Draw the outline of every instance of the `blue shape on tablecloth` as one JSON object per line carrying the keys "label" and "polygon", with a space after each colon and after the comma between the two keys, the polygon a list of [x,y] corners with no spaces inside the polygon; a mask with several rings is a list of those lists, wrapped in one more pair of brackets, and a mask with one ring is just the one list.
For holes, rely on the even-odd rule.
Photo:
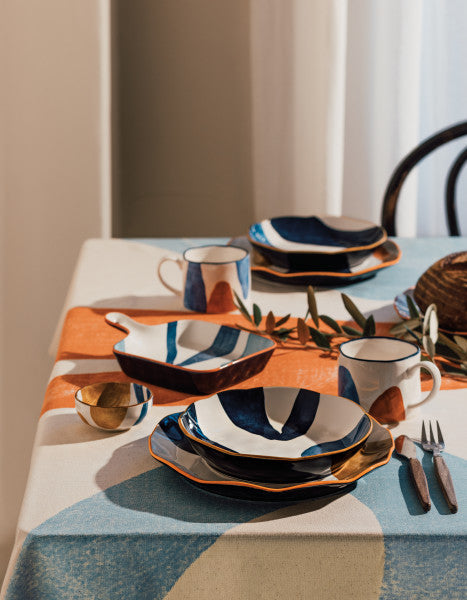
{"label": "blue shape on tablecloth", "polygon": [[24,543],[5,598],[27,600],[54,600],[91,598],[97,600],[101,598],[151,600],[163,598],[187,568],[227,530],[277,509],[277,504],[244,501],[219,497],[195,488],[169,469],[161,467],[139,475],[71,506],[43,523],[29,534]]}
{"label": "blue shape on tablecloth", "polygon": [[[233,527],[269,513],[289,504],[250,502],[219,497],[195,488],[169,469],[160,467],[111,487],[62,511],[33,530],[25,540],[6,595],[7,600],[106,598],[114,600],[135,598],[139,600],[163,598],[189,566],[224,533]],[[433,504],[430,513],[423,512],[411,485],[407,463],[394,458],[385,466],[366,475],[352,493],[375,514],[383,531],[386,556],[380,599],[422,598],[426,600],[459,599],[467,597],[466,569],[465,564],[467,532],[463,512],[453,515],[449,513],[436,481],[430,455],[423,458]],[[467,503],[466,461],[448,454],[446,459],[454,480],[461,512]]]}
{"label": "blue shape on tablecloth", "polygon": [[431,512],[425,513],[421,507],[411,482],[408,463],[405,459],[392,458],[387,465],[370,473],[360,480],[352,494],[372,510],[380,524],[384,535],[385,557],[385,568],[379,600],[421,599],[426,600],[465,600],[467,596],[467,531],[465,517],[462,512],[467,505],[467,460],[447,454],[445,458],[452,475],[460,508],[457,514],[450,513],[437,483],[430,454],[423,454],[423,465],[427,478],[432,504]]}

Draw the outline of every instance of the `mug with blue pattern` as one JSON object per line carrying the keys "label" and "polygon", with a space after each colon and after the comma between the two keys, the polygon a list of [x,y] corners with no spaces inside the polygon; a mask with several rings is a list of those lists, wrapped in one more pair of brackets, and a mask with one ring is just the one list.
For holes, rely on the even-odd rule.
{"label": "mug with blue pattern", "polygon": [[[428,361],[422,361],[420,348],[414,343],[404,340],[382,336],[374,336],[350,340],[340,345],[338,361],[338,391],[339,395],[354,401],[362,406],[364,410],[381,423],[386,424],[399,422],[416,414],[417,407],[433,398],[440,389],[441,375],[437,365]],[[433,379],[432,389],[426,397],[422,397],[420,378],[420,369],[428,371]]]}
{"label": "mug with blue pattern", "polygon": [[[183,303],[186,308],[195,312],[208,313],[223,313],[237,310],[234,301],[234,291],[248,307],[250,300],[251,281],[250,270],[250,260],[248,250],[232,245],[209,245],[186,249],[182,258],[166,256],[161,259],[158,266],[158,276],[163,285],[172,292],[183,297]],[[166,261],[173,261],[183,272],[183,284],[182,289],[177,289],[167,282],[162,275],[161,268]]]}

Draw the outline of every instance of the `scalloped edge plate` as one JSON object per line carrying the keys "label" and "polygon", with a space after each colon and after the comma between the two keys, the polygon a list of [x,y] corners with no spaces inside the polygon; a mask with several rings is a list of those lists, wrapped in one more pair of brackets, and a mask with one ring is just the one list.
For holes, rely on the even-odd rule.
{"label": "scalloped edge plate", "polygon": [[288,484],[245,481],[220,473],[208,465],[192,448],[180,429],[178,419],[182,411],[165,416],[156,426],[148,440],[149,453],[156,459],[181,475],[187,480],[204,490],[227,496],[251,500],[299,500],[316,497],[320,497],[349,490],[364,475],[385,464],[390,460],[394,449],[394,441],[391,432],[383,427],[372,418],[373,426],[371,433],[363,445],[351,458],[341,465],[331,474],[319,480],[307,481],[303,483]]}

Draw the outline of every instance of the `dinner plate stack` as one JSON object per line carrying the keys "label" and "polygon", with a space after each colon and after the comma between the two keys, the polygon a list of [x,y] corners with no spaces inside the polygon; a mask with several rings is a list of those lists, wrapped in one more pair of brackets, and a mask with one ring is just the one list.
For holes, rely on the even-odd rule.
{"label": "dinner plate stack", "polygon": [[184,412],[169,415],[159,422],[149,440],[150,451],[153,457],[175,470],[192,483],[213,492],[239,498],[283,501],[325,496],[346,491],[354,487],[356,481],[370,471],[388,461],[394,448],[391,432],[382,427],[357,404],[342,397],[321,394],[312,390],[284,387],[258,387],[242,390],[227,390],[190,404]]}
{"label": "dinner plate stack", "polygon": [[395,264],[400,260],[401,254],[399,247],[392,241],[387,239],[387,234],[384,228],[367,221],[346,217],[322,216],[297,217],[293,216],[284,216],[264,220],[250,227],[247,239],[253,250],[252,271],[264,278],[285,283],[300,284],[333,285],[351,283],[372,277],[380,270]]}

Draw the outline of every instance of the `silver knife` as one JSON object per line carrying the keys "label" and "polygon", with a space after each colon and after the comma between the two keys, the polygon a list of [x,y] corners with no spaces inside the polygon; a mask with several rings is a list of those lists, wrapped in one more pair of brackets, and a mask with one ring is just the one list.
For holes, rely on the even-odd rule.
{"label": "silver knife", "polygon": [[399,435],[395,441],[395,447],[398,454],[408,459],[409,463],[412,480],[416,490],[418,497],[423,508],[426,512],[430,510],[431,504],[426,477],[422,466],[416,455],[416,447],[413,441],[408,437],[404,435]]}

